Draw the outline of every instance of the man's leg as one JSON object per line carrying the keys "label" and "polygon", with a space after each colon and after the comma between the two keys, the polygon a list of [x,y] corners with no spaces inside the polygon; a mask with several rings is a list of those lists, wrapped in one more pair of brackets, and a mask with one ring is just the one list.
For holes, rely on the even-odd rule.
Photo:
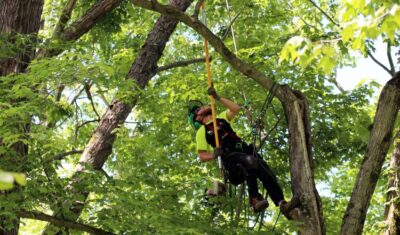
{"label": "man's leg", "polygon": [[257,172],[257,178],[259,178],[262,182],[272,200],[276,206],[279,206],[279,202],[283,200],[285,200],[284,197],[283,192],[280,185],[279,184],[275,175],[266,162],[261,159],[258,159],[259,163],[259,166],[256,172]]}

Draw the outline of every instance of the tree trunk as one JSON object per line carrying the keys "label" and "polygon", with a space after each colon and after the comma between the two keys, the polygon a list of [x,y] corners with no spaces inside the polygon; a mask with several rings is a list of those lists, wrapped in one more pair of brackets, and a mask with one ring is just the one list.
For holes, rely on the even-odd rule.
{"label": "tree trunk", "polygon": [[[104,115],[86,147],[84,152],[76,168],[76,172],[72,178],[71,182],[68,189],[75,195],[81,195],[86,198],[89,192],[80,189],[79,184],[84,181],[80,179],[89,166],[90,169],[101,170],[104,164],[111,152],[113,143],[116,137],[116,129],[124,123],[131,110],[136,105],[139,95],[134,95],[127,101],[114,100]],[[144,89],[148,82],[156,73],[157,63],[162,55],[165,46],[179,21],[167,16],[161,16],[157,21],[148,36],[139,54],[132,65],[130,70],[125,79],[132,79],[138,85],[132,88],[135,94],[139,93],[140,89]],[[73,217],[68,217],[69,221],[74,221],[79,217],[85,203],[81,201],[74,201],[70,207],[70,211],[73,212]],[[170,0],[170,5],[184,11],[187,9],[193,0]]]}
{"label": "tree trunk", "polygon": [[292,91],[289,87],[276,85],[274,81],[268,78],[261,72],[256,69],[252,66],[241,60],[226,47],[223,42],[196,18],[188,16],[184,12],[172,7],[163,5],[156,2],[144,0],[132,0],[133,4],[151,10],[176,18],[192,28],[201,35],[206,38],[219,54],[234,68],[254,80],[267,90],[271,90],[274,85],[278,86],[274,94],[283,104],[289,127],[290,161],[292,166],[291,169],[292,187],[293,193],[301,202],[301,214],[299,219],[301,223],[300,228],[302,234],[313,235],[325,234],[325,230],[322,213],[322,205],[316,189],[313,176],[312,161],[312,153],[308,112],[308,105],[301,93]]}
{"label": "tree trunk", "polygon": [[283,88],[288,96],[286,100],[293,100],[290,102],[284,102],[283,105],[288,123],[289,135],[289,142],[291,178],[291,183],[293,198],[298,198],[302,204],[298,206],[301,210],[299,229],[299,234],[326,234],[325,227],[323,220],[323,214],[322,203],[315,185],[313,169],[313,158],[312,151],[311,130],[309,120],[309,106],[307,101],[303,94],[299,91],[293,91],[287,87],[283,87]]}
{"label": "tree trunk", "polygon": [[348,206],[341,225],[341,235],[357,235],[362,233],[368,207],[378,179],[380,174],[383,163],[391,142],[391,139],[395,121],[400,107],[400,73],[397,73],[385,86],[381,92],[376,112],[365,155],[357,177],[356,183],[351,196]]}
{"label": "tree trunk", "polygon": [[34,47],[36,40],[36,36],[39,30],[43,4],[43,0],[2,0],[0,3],[0,33],[8,37],[8,43],[13,44],[15,40],[15,35],[21,34],[30,38],[27,44],[20,46],[19,50],[13,50],[12,54],[7,57],[9,58],[0,58],[0,76],[5,76],[14,73],[23,73],[34,56]]}
{"label": "tree trunk", "polygon": [[[40,22],[43,5],[43,0],[2,0],[0,3],[0,34],[6,37],[6,42],[12,45],[14,45],[16,38],[21,35],[29,39],[26,43],[22,45],[17,49],[10,46],[10,51],[6,58],[0,58],[0,77],[12,74],[17,74],[25,72],[34,55],[37,36],[40,26]],[[19,228],[19,218],[18,216],[11,218],[7,216],[0,216],[0,235],[17,235]],[[28,146],[19,140],[18,142],[12,144],[11,150],[15,152],[18,159],[14,160],[19,164],[6,164],[12,168],[6,170],[14,171],[20,167],[25,165]],[[16,133],[29,132],[29,124],[25,125],[17,126],[13,127]],[[9,196],[20,191],[16,189],[8,192],[0,192],[0,194]],[[0,143],[2,142],[0,137]],[[15,102],[19,101],[10,101]]]}
{"label": "tree trunk", "polygon": [[400,131],[397,134],[397,143],[395,143],[395,147],[390,160],[389,177],[387,197],[387,204],[385,210],[385,218],[387,229],[382,235],[393,235],[400,234],[400,208],[398,204],[400,187],[399,181],[400,179]]}

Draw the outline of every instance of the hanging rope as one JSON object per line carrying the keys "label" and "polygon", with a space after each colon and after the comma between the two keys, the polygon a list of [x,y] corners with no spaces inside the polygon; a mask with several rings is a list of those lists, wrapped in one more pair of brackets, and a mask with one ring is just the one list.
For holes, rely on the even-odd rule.
{"label": "hanging rope", "polygon": [[[263,128],[263,120],[265,116],[265,114],[271,104],[274,97],[275,92],[278,87],[276,83],[274,82],[265,100],[260,112],[258,116],[255,120],[255,123],[251,123],[252,127],[253,141],[252,141],[255,153],[256,151],[257,153],[256,141],[257,143],[257,137],[261,137],[261,133]],[[261,149],[261,144],[263,144],[260,139],[260,145],[257,149]]]}
{"label": "hanging rope", "polygon": [[[233,27],[233,23],[230,24],[230,29],[233,41],[235,52],[236,55],[237,53],[237,46],[235,38],[235,35]],[[233,22],[231,17],[230,6],[228,0],[226,0],[226,6],[228,13],[229,21],[232,22]],[[237,16],[233,19],[235,20],[237,17]]]}

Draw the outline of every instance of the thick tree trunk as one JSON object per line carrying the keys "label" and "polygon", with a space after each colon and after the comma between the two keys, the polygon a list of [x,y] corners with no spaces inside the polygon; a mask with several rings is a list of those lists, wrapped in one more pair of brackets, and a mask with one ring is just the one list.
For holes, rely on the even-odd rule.
{"label": "thick tree trunk", "polygon": [[[300,199],[301,214],[299,219],[301,223],[300,227],[301,233],[309,235],[325,234],[321,202],[316,189],[313,176],[312,161],[312,153],[308,115],[308,105],[304,98],[300,92],[293,92],[290,88],[277,85],[278,87],[274,94],[283,104],[287,118],[289,127],[290,159],[291,163],[292,187],[294,195]],[[224,44],[224,43],[196,18],[189,16],[175,8],[163,5],[156,2],[144,0],[132,0],[133,4],[151,10],[176,18],[192,28],[208,40],[209,42],[221,56],[237,70],[254,80],[267,90],[271,90],[275,83],[273,80],[269,79],[262,73],[250,65],[236,57]]]}
{"label": "thick tree trunk", "polygon": [[[70,190],[75,195],[81,195],[86,198],[89,192],[80,190],[81,186],[78,185],[83,181],[78,179],[83,175],[87,167],[98,170],[102,168],[112,150],[112,146],[116,136],[115,130],[124,123],[131,110],[136,105],[139,95],[134,95],[127,101],[123,102],[119,100],[114,100],[104,115],[86,147],[84,152],[76,168],[76,172],[74,175],[68,190]],[[148,82],[156,73],[157,63],[162,55],[165,46],[179,21],[167,16],[161,16],[157,21],[148,36],[139,54],[132,65],[130,70],[125,79],[131,79],[135,81],[137,86],[133,87],[136,94],[139,94],[140,89],[144,89]],[[68,217],[69,220],[73,221],[77,219],[82,211],[84,204],[82,201],[75,201],[70,207],[70,211],[73,212],[73,217]],[[193,0],[170,0],[170,5],[185,12]]]}
{"label": "thick tree trunk", "polygon": [[34,56],[34,48],[36,40],[36,36],[39,30],[43,4],[43,0],[2,0],[0,3],[0,33],[8,37],[8,42],[12,45],[15,40],[15,36],[19,34],[26,36],[30,39],[26,45],[22,45],[18,50],[14,49],[12,54],[7,57],[9,58],[0,58],[0,77],[14,73],[23,73]]}
{"label": "thick tree trunk", "polygon": [[288,97],[286,100],[291,100],[293,101],[283,103],[288,124],[289,134],[289,140],[291,179],[291,183],[293,195],[294,198],[299,198],[301,203],[299,207],[301,210],[299,229],[299,234],[325,234],[325,226],[323,220],[323,213],[321,200],[315,186],[313,168],[313,158],[312,151],[311,130],[309,120],[309,106],[307,100],[301,92],[297,91],[293,91],[287,87],[283,87]]}
{"label": "thick tree trunk", "polygon": [[[34,56],[35,49],[36,37],[40,27],[40,22],[43,5],[43,0],[2,0],[0,3],[0,34],[6,37],[6,41],[11,45],[13,45],[17,37],[21,35],[29,39],[25,44],[15,48],[10,47],[10,52],[6,58],[0,58],[0,77],[15,74],[23,73]],[[16,169],[22,169],[25,164],[28,146],[19,140],[18,142],[12,144],[12,151],[16,152],[18,159],[14,160],[17,164],[6,164],[12,168],[4,170],[16,171]],[[9,235],[17,235],[19,228],[19,217],[10,218],[7,216],[0,216],[0,235],[6,234]],[[29,132],[29,124],[25,125],[17,126],[13,127],[16,133]],[[20,191],[16,189],[8,192],[0,192],[0,194],[9,196]],[[10,101],[14,103],[19,101]],[[0,137],[0,143],[2,142]]]}
{"label": "thick tree trunk", "polygon": [[341,235],[357,235],[362,233],[368,207],[382,168],[383,163],[391,142],[391,138],[395,122],[400,106],[400,73],[397,73],[384,87],[380,95],[378,105],[368,143],[367,148],[350,200],[342,222],[341,231]]}
{"label": "thick tree trunk", "polygon": [[389,172],[389,177],[387,197],[387,204],[385,210],[385,219],[387,227],[386,231],[382,234],[387,235],[393,235],[400,234],[400,205],[397,203],[399,199],[400,193],[400,186],[399,182],[400,178],[400,131],[397,134],[397,141],[395,144],[394,150],[391,156]]}

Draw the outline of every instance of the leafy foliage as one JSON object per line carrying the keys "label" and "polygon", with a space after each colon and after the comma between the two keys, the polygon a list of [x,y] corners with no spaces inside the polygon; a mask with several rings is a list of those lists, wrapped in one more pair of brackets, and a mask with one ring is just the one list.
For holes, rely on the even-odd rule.
{"label": "leafy foliage", "polygon": [[[233,25],[236,36],[228,35],[225,44],[234,51],[234,39],[237,44],[237,55],[276,81],[303,92],[309,103],[314,155],[315,176],[323,195],[324,213],[328,234],[337,234],[367,141],[373,114],[374,93],[378,87],[376,83],[365,83],[351,91],[339,92],[332,79],[336,68],[353,62],[349,50],[359,50],[364,54],[370,49],[368,42],[379,37],[398,46],[400,6],[389,1],[317,1],[330,20],[309,1],[256,0],[248,1],[230,0],[231,12],[227,11],[224,0],[207,1],[207,17],[209,27],[220,37],[226,32],[230,17],[239,16]],[[74,196],[66,190],[80,157],[80,151],[66,155],[62,153],[84,149],[104,112],[115,98],[123,100],[132,93],[133,82],[125,79],[131,65],[158,15],[132,6],[130,1],[123,1],[120,6],[75,43],[38,43],[37,47],[62,47],[63,53],[55,57],[32,61],[27,73],[2,76],[0,84],[0,168],[7,172],[0,172],[0,190],[10,189],[12,181],[24,186],[9,196],[0,198],[0,216],[17,217],[16,208],[48,212],[66,211]],[[247,198],[240,200],[235,197],[240,193],[232,188],[232,197],[225,197],[212,208],[204,204],[203,192],[215,178],[219,178],[217,166],[213,164],[200,164],[195,151],[194,132],[187,123],[187,102],[193,98],[208,102],[204,63],[197,63],[160,72],[149,83],[125,123],[118,130],[112,153],[102,171],[89,171],[81,181],[90,194],[79,222],[119,234],[273,234],[294,233],[296,225],[281,218],[274,224],[280,212],[272,205],[263,217],[249,210]],[[262,149],[263,156],[275,171],[287,197],[291,198],[288,155],[288,133],[281,104],[274,100],[263,119],[268,138]],[[253,82],[235,71],[211,49],[213,82],[220,94],[243,105],[250,100],[250,114],[256,118],[268,93]],[[203,39],[180,23],[168,43],[158,67],[180,61],[203,57]],[[372,234],[381,229],[375,222],[382,222],[385,185],[385,178],[381,178],[365,225],[365,234]],[[43,17],[45,24],[39,35],[44,42],[50,38],[65,1],[46,1]],[[235,120],[234,129],[248,142],[252,142],[251,123],[244,113]],[[0,58],[5,58],[18,49],[20,44],[8,45],[4,35],[0,35]],[[96,1],[78,1],[69,22],[78,19]],[[24,234],[39,234],[36,222],[24,220],[20,230]],[[14,148],[16,143],[25,143],[30,147],[26,156],[18,156]],[[243,207],[237,218],[234,210],[239,204]],[[20,34],[17,39],[24,41]]]}

